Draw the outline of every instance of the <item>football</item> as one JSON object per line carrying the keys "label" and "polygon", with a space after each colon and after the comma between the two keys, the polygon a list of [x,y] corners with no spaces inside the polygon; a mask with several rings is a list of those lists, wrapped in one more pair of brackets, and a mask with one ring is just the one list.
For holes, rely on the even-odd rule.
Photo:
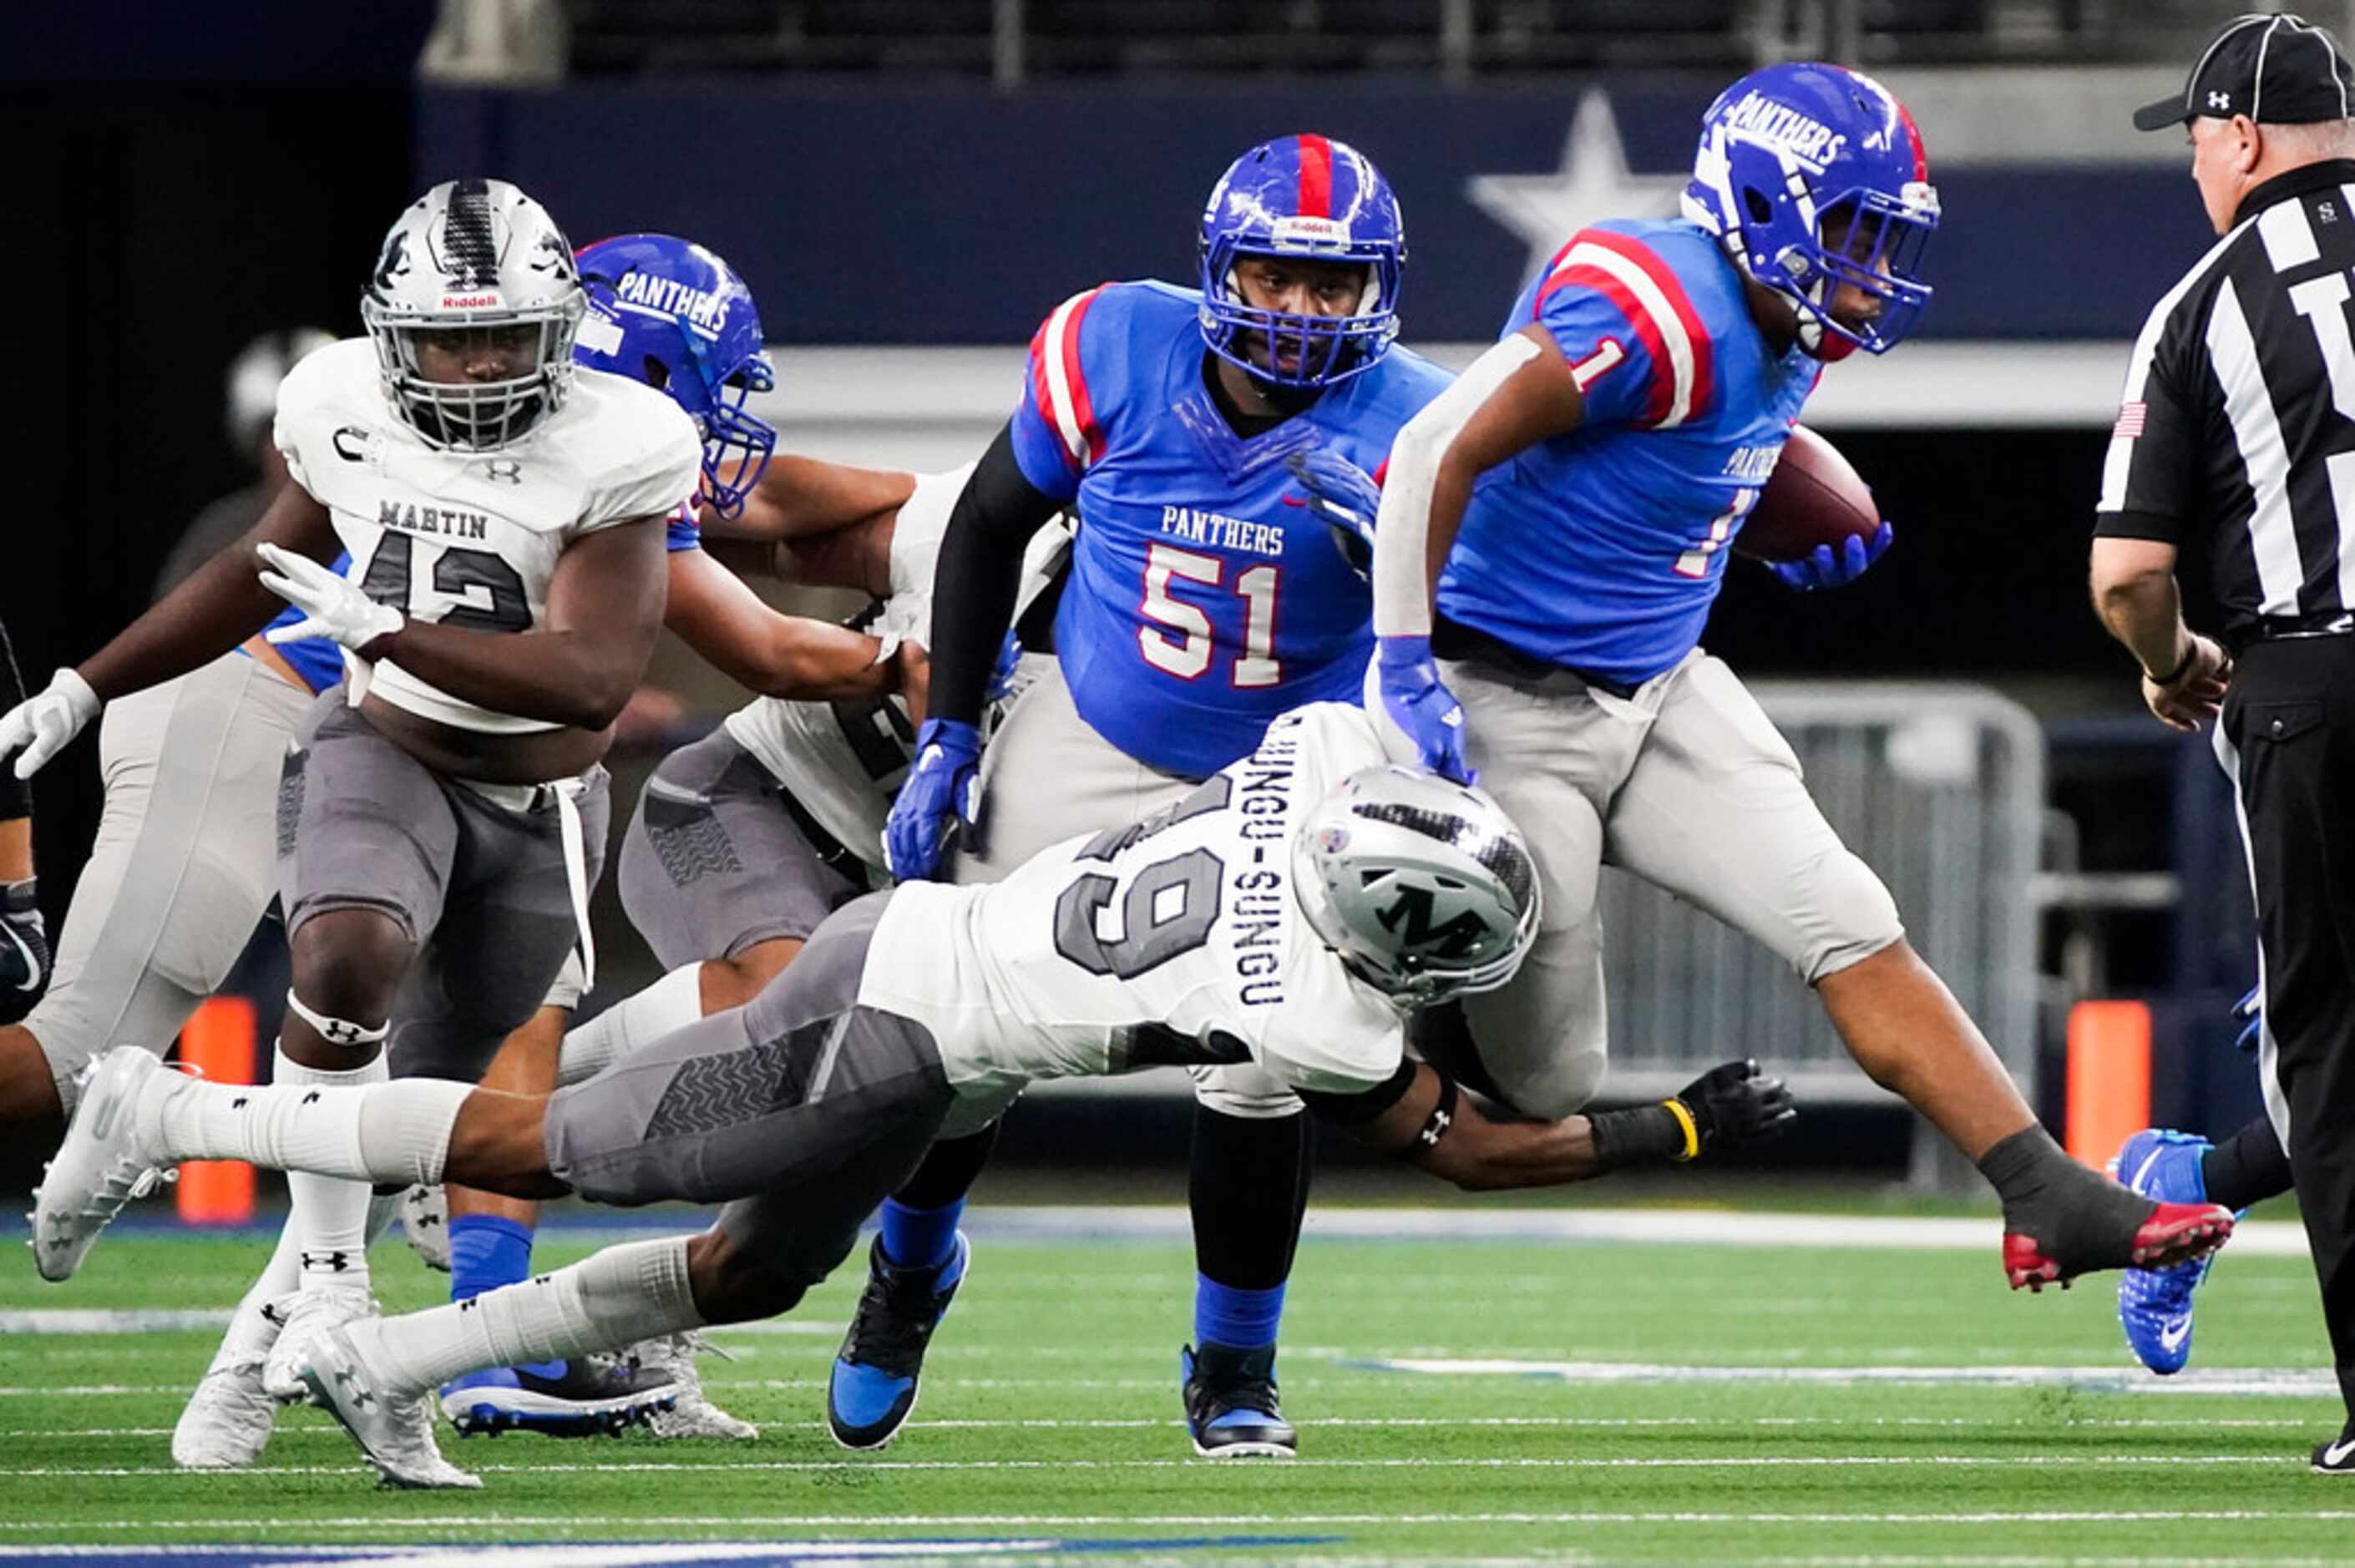
{"label": "football", "polygon": [[1826,439],[1804,426],[1795,426],[1764,491],[1734,540],[1736,552],[1764,561],[1791,561],[1805,556],[1819,543],[1837,546],[1849,535],[1870,536],[1880,526],[1881,514],[1868,486],[1849,461]]}

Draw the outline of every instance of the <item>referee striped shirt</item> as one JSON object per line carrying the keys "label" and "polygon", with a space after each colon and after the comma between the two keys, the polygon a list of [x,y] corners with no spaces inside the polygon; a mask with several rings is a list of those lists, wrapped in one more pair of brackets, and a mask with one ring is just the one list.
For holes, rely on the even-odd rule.
{"label": "referee striped shirt", "polygon": [[2355,161],[2328,161],[2292,170],[2251,190],[2229,232],[2154,306],[2135,345],[2103,474],[2095,533],[2189,545],[2207,530],[2226,638],[2234,641],[2264,630],[2332,630],[2355,609]]}

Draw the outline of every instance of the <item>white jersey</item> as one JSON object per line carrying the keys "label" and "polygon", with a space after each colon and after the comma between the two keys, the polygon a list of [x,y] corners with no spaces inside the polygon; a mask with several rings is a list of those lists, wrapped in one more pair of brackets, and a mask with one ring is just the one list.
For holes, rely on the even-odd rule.
{"label": "white jersey", "polygon": [[[837,703],[758,698],[725,719],[725,727],[836,842],[880,874],[888,875],[880,841],[892,800],[912,758],[915,730],[903,699],[895,694],[887,698]],[[917,478],[914,491],[896,514],[890,560],[890,594],[866,630],[929,643],[935,568],[947,522],[975,465]],[[1069,537],[1060,525],[1041,531],[1028,552],[1017,614],[1046,585]]]}
{"label": "white jersey", "polygon": [[[351,575],[371,597],[421,620],[495,631],[523,632],[543,624],[549,585],[562,550],[581,535],[632,520],[667,514],[694,491],[699,476],[700,443],[692,421],[669,397],[627,378],[578,366],[566,403],[519,440],[490,453],[433,448],[388,404],[373,344],[359,337],[321,348],[299,363],[280,387],[274,438],[296,482],[329,511],[339,538],[352,557]],[[402,709],[464,729],[497,733],[541,732],[562,726],[490,711],[440,690],[386,659],[375,664],[370,690]]]}
{"label": "white jersey", "polygon": [[1001,883],[966,886],[915,882],[895,891],[871,940],[858,1001],[924,1023],[937,1043],[950,1084],[964,1097],[1004,1101],[1032,1079],[1113,1074],[1171,1063],[1254,1061],[1292,1088],[1348,1094],[1385,1083],[1403,1061],[1403,1018],[1383,993],[1353,976],[1308,926],[1293,892],[1291,837],[1301,819],[1348,774],[1386,758],[1362,709],[1318,703],[1277,718],[1253,754],[1210,777],[1178,805],[1135,826],[1073,840],[1039,853]]}

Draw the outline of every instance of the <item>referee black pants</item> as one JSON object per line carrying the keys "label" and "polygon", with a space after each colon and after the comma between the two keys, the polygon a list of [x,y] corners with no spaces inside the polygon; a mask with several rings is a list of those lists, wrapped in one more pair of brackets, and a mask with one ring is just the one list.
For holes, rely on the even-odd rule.
{"label": "referee black pants", "polygon": [[2240,655],[2223,710],[2224,760],[2236,778],[2254,874],[2264,993],[2264,1035],[2259,1054],[2269,1113],[2287,1151],[2318,1277],[2339,1381],[2351,1416],[2355,1416],[2355,636],[2339,635],[2258,641]]}

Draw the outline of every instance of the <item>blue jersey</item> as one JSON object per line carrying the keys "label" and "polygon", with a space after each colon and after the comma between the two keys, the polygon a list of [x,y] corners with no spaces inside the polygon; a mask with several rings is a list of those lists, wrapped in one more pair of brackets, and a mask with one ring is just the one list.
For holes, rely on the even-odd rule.
{"label": "blue jersey", "polygon": [[1323,445],[1372,473],[1383,465],[1398,429],[1447,385],[1447,375],[1414,354],[1394,349],[1368,370],[1328,389],[1306,409],[1253,438],[1237,436],[1206,389],[1198,292],[1150,281],[1108,284],[1076,296],[1054,311],[1033,341],[1024,394],[1011,422],[1015,456],[1031,485],[1077,507],[1072,574],[1057,612],[1056,650],[1079,714],[1100,734],[1135,759],[1173,774],[1202,778],[1252,752],[1274,715],[1312,701],[1359,702],[1371,646],[1369,590],[1343,558],[1324,524],[1295,502],[1300,487],[1284,464],[1289,454]]}
{"label": "blue jersey", "polygon": [[[275,645],[276,650],[315,695],[344,680],[345,668],[340,646],[331,638],[314,637]],[[291,604],[265,627],[265,632],[291,626],[304,619],[304,612]],[[347,552],[336,558],[332,567],[339,576],[347,574],[351,560]]]}
{"label": "blue jersey", "polygon": [[1441,613],[1543,661],[1634,685],[1672,668],[1696,646],[1722,578],[1728,548],[1765,482],[1821,367],[1797,348],[1774,355],[1749,314],[1740,275],[1712,236],[1682,221],[1614,221],[1580,231],[1519,295],[1505,325],[1505,336],[1538,323],[1558,344],[1586,401],[1580,428],[1531,447],[1478,481],[1436,594]]}

